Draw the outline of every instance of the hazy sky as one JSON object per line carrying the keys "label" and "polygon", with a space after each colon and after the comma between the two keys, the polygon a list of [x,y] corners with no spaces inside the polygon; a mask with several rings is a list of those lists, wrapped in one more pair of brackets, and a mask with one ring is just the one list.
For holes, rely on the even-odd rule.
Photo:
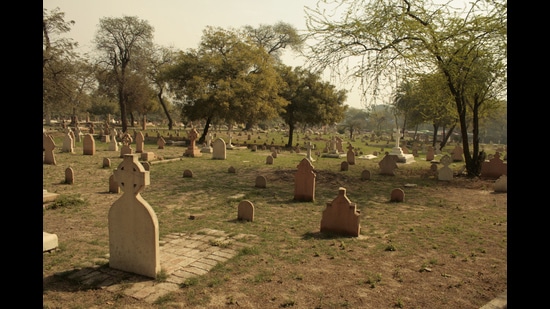
{"label": "hazy sky", "polygon": [[[172,46],[181,50],[198,47],[204,29],[208,26],[227,28],[240,28],[246,25],[257,27],[262,24],[272,25],[280,21],[293,25],[299,32],[304,31],[306,27],[304,7],[308,6],[314,8],[318,0],[170,0],[43,0],[43,7],[50,11],[58,7],[65,15],[65,21],[74,20],[75,22],[67,36],[72,38],[80,44],[82,53],[93,48],[92,40],[95,35],[100,18],[107,17],[135,16],[148,22],[154,29],[154,37],[155,43],[165,46]],[[288,50],[282,58],[285,64],[293,67],[305,64],[296,54]],[[348,92],[348,98],[345,104],[358,108],[362,108],[357,91]],[[330,81],[339,89],[351,90],[349,85],[341,85],[336,81]]]}

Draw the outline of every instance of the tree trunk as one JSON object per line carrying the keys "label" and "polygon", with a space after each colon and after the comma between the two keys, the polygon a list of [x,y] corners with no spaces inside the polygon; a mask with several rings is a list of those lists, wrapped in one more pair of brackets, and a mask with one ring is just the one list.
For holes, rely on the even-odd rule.
{"label": "tree trunk", "polygon": [[[433,134],[432,147],[434,147],[434,150],[437,142],[437,134],[439,126],[435,123],[431,124],[433,125]],[[441,151],[441,148],[440,149]]]}
{"label": "tree trunk", "polygon": [[[211,121],[211,117],[208,117],[206,120],[205,126],[204,126],[202,135],[201,136],[198,140],[197,142],[198,144],[202,144],[205,142],[206,136],[207,136]],[[207,146],[209,146],[208,144]]]}
{"label": "tree trunk", "polygon": [[122,96],[123,95],[119,95],[119,103],[121,118],[122,132],[125,133],[126,133],[128,128],[127,124],[127,120],[126,105]]}
{"label": "tree trunk", "polygon": [[286,146],[292,148],[293,142],[294,123],[292,122],[290,122],[289,125],[289,137],[288,142]]}
{"label": "tree trunk", "polygon": [[171,130],[173,129],[173,121],[170,115],[165,102],[164,101],[162,97],[163,91],[163,90],[161,87],[160,90],[157,96],[161,105],[168,120],[168,129]]}

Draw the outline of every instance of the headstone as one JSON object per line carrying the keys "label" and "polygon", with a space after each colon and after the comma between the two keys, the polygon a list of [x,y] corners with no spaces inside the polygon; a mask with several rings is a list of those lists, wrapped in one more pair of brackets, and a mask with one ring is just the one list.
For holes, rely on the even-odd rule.
{"label": "headstone", "polygon": [[273,151],[271,154],[272,158],[277,158],[278,154],[277,151]]}
{"label": "headstone", "polygon": [[262,188],[266,188],[266,185],[267,181],[265,176],[259,175],[258,175],[255,180],[255,187]]}
{"label": "headstone", "polygon": [[496,152],[493,158],[488,161],[482,162],[480,176],[484,178],[489,178],[496,179],[503,175],[507,175],[507,163],[504,163],[500,158],[500,153]]}
{"label": "headstone", "polygon": [[55,157],[54,152],[56,146],[52,136],[44,132],[43,135],[43,143],[44,155],[44,159],[43,163],[46,164],[56,165],[56,161]]}
{"label": "headstone", "polygon": [[272,165],[274,161],[274,159],[272,155],[268,155],[266,158],[266,164],[268,165]]}
{"label": "headstone", "polygon": [[147,161],[143,161],[145,162],[141,162],[143,166],[146,171],[150,171],[151,163]]}
{"label": "headstone", "polygon": [[115,179],[124,194],[111,206],[108,216],[109,238],[109,267],[115,269],[155,278],[160,271],[159,228],[157,217],[152,207],[143,198],[140,193],[150,182],[149,172],[144,170],[136,155],[130,154],[124,156],[123,160],[114,172]]}
{"label": "headstone", "polygon": [[158,149],[164,149],[164,148],[166,144],[166,143],[165,139],[161,136],[159,138],[158,136],[157,143]]}
{"label": "headstone", "polygon": [[110,158],[105,158],[107,157],[103,158],[103,163],[102,167],[105,168],[110,168],[111,166],[111,162]]}
{"label": "headstone", "polygon": [[371,176],[371,174],[369,170],[363,170],[361,174],[361,180],[370,180]]}
{"label": "headstone", "polygon": [[441,164],[443,164],[443,168],[442,166],[438,171],[438,180],[443,181],[451,181],[453,178],[453,172],[451,168],[449,166],[452,162],[452,158],[448,155],[444,155],[440,160]]}
{"label": "headstone", "polygon": [[342,163],[341,161],[340,171],[348,171],[349,167],[349,163],[347,161],[343,161]]}
{"label": "headstone", "polygon": [[69,153],[74,153],[74,140],[72,136],[69,132],[68,132],[64,134],[64,136],[62,148],[62,152]]}
{"label": "headstone", "polygon": [[43,233],[43,252],[48,252],[58,248],[58,236],[55,234],[44,232]]}
{"label": "headstone", "polygon": [[238,210],[237,219],[240,220],[251,221],[251,223],[254,219],[254,205],[248,200],[242,200],[238,205]]}
{"label": "headstone", "polygon": [[198,137],[198,131],[194,128],[192,128],[189,132],[188,134],[189,144],[183,156],[192,157],[198,157],[202,156],[202,154],[199,149],[196,145],[196,141]]}
{"label": "headstone", "polygon": [[68,167],[65,171],[65,183],[68,184],[74,184],[74,170],[70,167]]}
{"label": "headstone", "polygon": [[360,233],[360,213],[356,208],[356,204],[351,202],[346,195],[346,189],[340,186],[338,195],[332,202],[328,202],[322,214],[321,225],[320,232],[327,232],[345,235],[349,236],[358,237]]}
{"label": "headstone", "polygon": [[183,176],[185,178],[192,178],[193,176],[193,172],[191,170],[187,169],[185,171],[184,169]]}
{"label": "headstone", "polygon": [[92,135],[88,133],[89,134],[84,135],[83,142],[83,155],[94,155],[96,150],[95,147],[95,141]]}
{"label": "headstone", "polygon": [[395,188],[391,191],[390,198],[390,202],[403,202],[405,194],[403,190],[399,188]]}
{"label": "headstone", "polygon": [[117,132],[115,128],[112,128],[110,132],[110,138],[108,151],[119,151],[118,146],[117,136]]}
{"label": "headstone", "polygon": [[136,153],[142,153],[144,150],[144,136],[142,132],[140,131],[136,133],[135,141],[136,145]]}
{"label": "headstone", "polygon": [[495,182],[494,185],[494,191],[497,192],[507,192],[507,175],[502,174]]}
{"label": "headstone", "polygon": [[397,163],[398,159],[396,155],[386,154],[383,159],[379,162],[380,172],[381,175],[387,175],[394,176],[395,174],[395,169],[398,168]]}
{"label": "headstone", "polygon": [[155,160],[156,156],[154,152],[142,152],[141,155],[141,160],[144,161],[150,161]]}
{"label": "headstone", "polygon": [[213,141],[212,146],[212,159],[226,160],[226,145],[225,141],[221,138],[218,137]]}
{"label": "headstone", "polygon": [[426,161],[433,161],[435,157],[435,152],[433,146],[429,146],[427,152],[426,157]]}
{"label": "headstone", "polygon": [[294,180],[295,184],[294,195],[294,200],[298,201],[311,202],[315,201],[315,195],[316,175],[314,172],[314,167],[308,159],[304,158],[297,166],[298,169],[295,175]]}
{"label": "headstone", "polygon": [[355,163],[355,152],[353,151],[353,147],[350,143],[348,146],[347,159],[347,163],[350,165],[354,165]]}
{"label": "headstone", "polygon": [[120,188],[118,184],[115,180],[114,174],[109,177],[109,193],[120,193]]}
{"label": "headstone", "polygon": [[311,143],[312,142],[308,141],[305,146],[306,148],[306,157],[310,162],[314,162],[315,161],[311,154],[312,149],[314,148]]}
{"label": "headstone", "polygon": [[231,165],[228,169],[228,173],[236,173],[236,169],[232,166]]}
{"label": "headstone", "polygon": [[457,144],[456,144],[455,148],[452,151],[452,155],[451,157],[453,162],[460,162],[464,161],[463,154],[463,150],[461,146]]}
{"label": "headstone", "polygon": [[132,136],[127,132],[123,134],[121,138],[122,146],[120,150],[120,156],[122,159],[125,155],[132,154],[133,154],[133,149],[131,148],[131,144],[133,140]]}

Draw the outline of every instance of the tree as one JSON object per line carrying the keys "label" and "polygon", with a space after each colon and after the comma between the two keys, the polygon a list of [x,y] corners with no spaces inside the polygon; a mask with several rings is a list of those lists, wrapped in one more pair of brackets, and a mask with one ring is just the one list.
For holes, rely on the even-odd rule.
{"label": "tree", "polygon": [[280,115],[289,127],[289,138],[286,147],[293,147],[293,133],[297,124],[310,125],[319,125],[334,124],[341,121],[348,106],[343,104],[347,98],[346,90],[336,90],[335,86],[321,80],[321,76],[300,67],[292,68],[287,66],[281,65],[279,71],[285,82],[284,86],[279,95],[289,102],[285,109]]}
{"label": "tree", "polygon": [[[505,97],[507,34],[507,3],[501,0],[493,1],[476,0],[456,9],[452,0],[441,5],[429,0],[388,0],[370,1],[344,0],[338,8],[344,10],[343,14],[325,13],[321,5],[314,9],[306,8],[309,37],[313,43],[310,47],[312,66],[320,69],[331,68],[344,71],[345,76],[359,76],[370,86],[377,90],[385,81],[394,82],[392,77],[405,72],[432,73],[439,72],[445,76],[447,86],[453,98],[459,121],[467,173],[469,177],[479,176],[481,164],[479,149],[479,112],[490,102],[489,97]],[[468,131],[471,124],[473,151],[470,151]],[[331,21],[328,16],[343,16],[341,21]],[[352,66],[341,66],[345,60],[351,61]]]}
{"label": "tree", "polygon": [[341,128],[349,131],[349,136],[350,140],[353,140],[353,134],[355,130],[361,130],[366,128],[367,124],[368,113],[363,110],[351,107],[346,110],[344,121],[337,125]]}
{"label": "tree", "polygon": [[151,80],[157,91],[156,95],[161,106],[168,120],[168,126],[169,130],[173,130],[173,121],[171,116],[169,107],[167,103],[168,103],[164,95],[167,86],[167,82],[163,78],[162,71],[169,67],[175,59],[176,52],[170,48],[155,46],[152,56],[149,63],[148,76],[150,80]]}
{"label": "tree", "polygon": [[76,70],[74,63],[78,59],[78,55],[73,51],[78,44],[71,39],[62,37],[62,35],[70,31],[75,22],[73,21],[65,21],[65,13],[56,8],[49,12],[45,7],[43,10],[43,110],[47,125],[50,121],[52,112],[60,113],[64,112],[68,113],[72,112],[72,107],[71,102],[75,102],[70,98],[75,98],[74,91],[78,86],[75,77]]}
{"label": "tree", "polygon": [[120,110],[122,127],[122,132],[127,132],[128,123],[127,120],[128,107],[127,95],[125,89],[129,72],[133,70],[144,72],[143,68],[137,65],[131,66],[133,64],[139,64],[139,59],[144,59],[150,56],[146,53],[151,50],[154,28],[149,23],[134,16],[126,16],[119,18],[100,18],[99,28],[94,39],[95,41],[97,50],[101,53],[100,63],[107,69],[111,71],[111,75],[115,82],[118,101]]}
{"label": "tree", "polygon": [[170,88],[174,92],[182,107],[182,111],[189,120],[203,120],[207,121],[198,143],[203,143],[210,125],[214,122],[224,121],[229,124],[238,123],[253,123],[258,121],[277,117],[287,103],[278,94],[281,81],[280,77],[274,66],[274,59],[262,48],[254,44],[249,44],[238,32],[208,26],[204,31],[198,49],[181,53],[175,63],[165,74],[170,83]]}
{"label": "tree", "polygon": [[282,51],[288,47],[293,51],[300,52],[303,46],[304,40],[293,26],[287,23],[279,22],[273,25],[261,25],[257,28],[247,25],[243,27],[246,36],[250,38],[255,44],[264,48],[269,55],[273,56],[278,61],[280,62],[280,56],[282,55]]}

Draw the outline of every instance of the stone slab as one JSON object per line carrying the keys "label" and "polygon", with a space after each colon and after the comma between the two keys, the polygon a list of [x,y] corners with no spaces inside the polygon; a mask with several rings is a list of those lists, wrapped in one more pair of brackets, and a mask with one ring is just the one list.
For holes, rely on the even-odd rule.
{"label": "stone slab", "polygon": [[43,203],[52,202],[56,200],[59,196],[60,194],[55,193],[51,193],[46,190],[43,190]]}
{"label": "stone slab", "polygon": [[43,232],[43,252],[50,251],[57,248],[58,246],[58,238],[56,234],[46,233],[48,232]]}

